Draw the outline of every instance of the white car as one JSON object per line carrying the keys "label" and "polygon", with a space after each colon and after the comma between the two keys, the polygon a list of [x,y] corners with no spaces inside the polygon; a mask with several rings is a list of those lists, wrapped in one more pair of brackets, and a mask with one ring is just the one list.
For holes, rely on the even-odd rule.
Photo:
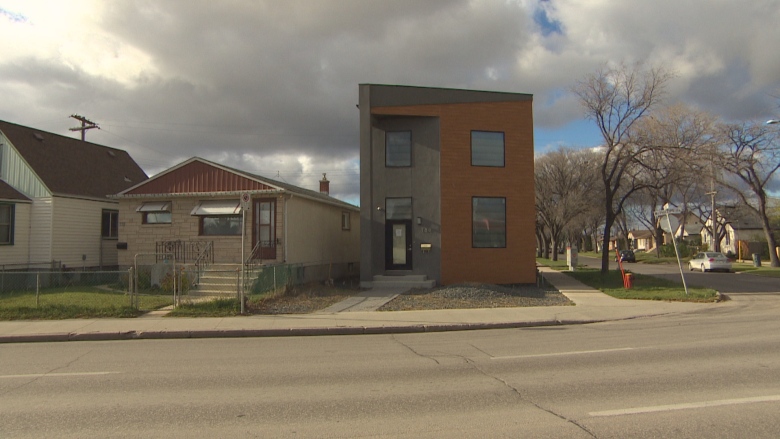
{"label": "white car", "polygon": [[723,271],[730,272],[732,267],[731,262],[726,256],[718,252],[700,252],[691,259],[688,264],[691,271],[696,270],[701,270],[702,272],[711,271]]}

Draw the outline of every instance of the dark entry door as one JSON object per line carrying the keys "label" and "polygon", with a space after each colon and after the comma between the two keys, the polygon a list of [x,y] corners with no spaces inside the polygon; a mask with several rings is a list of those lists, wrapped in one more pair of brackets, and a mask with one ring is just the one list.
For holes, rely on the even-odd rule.
{"label": "dark entry door", "polygon": [[253,210],[253,250],[252,259],[260,259],[265,260],[272,259],[276,259],[276,199],[259,199],[254,201]]}
{"label": "dark entry door", "polygon": [[412,235],[411,230],[412,224],[411,220],[386,220],[386,269],[391,270],[412,270]]}

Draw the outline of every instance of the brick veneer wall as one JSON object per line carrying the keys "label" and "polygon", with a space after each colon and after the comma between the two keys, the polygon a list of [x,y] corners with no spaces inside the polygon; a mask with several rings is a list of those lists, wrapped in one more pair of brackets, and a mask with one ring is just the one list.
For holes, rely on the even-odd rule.
{"label": "brick veneer wall", "polygon": [[[372,107],[372,114],[435,116],[440,117],[441,156],[441,253],[442,284],[465,282],[486,282],[499,284],[518,283],[534,283],[536,279],[535,258],[535,241],[534,162],[532,100],[523,101],[382,107]],[[472,200],[474,196],[483,197],[506,197],[507,237],[506,249],[472,248]],[[471,166],[471,130],[500,131],[505,132],[505,168]]]}
{"label": "brick veneer wall", "polygon": [[[236,264],[241,263],[241,236],[199,236],[199,217],[190,215],[191,210],[202,200],[198,198],[162,198],[160,199],[120,199],[119,210],[119,231],[118,242],[127,242],[127,250],[119,250],[119,265],[123,267],[131,266],[135,255],[141,253],[155,253],[156,243],[160,241],[214,241],[214,263],[229,263]],[[170,224],[142,224],[143,214],[135,211],[143,202],[166,201],[171,203],[172,220]],[[284,233],[283,210],[282,212],[283,200],[277,200],[276,221],[276,237],[283,237]],[[246,238],[245,251],[247,255],[252,249],[251,211],[247,211],[244,225]],[[277,261],[284,261],[284,245],[277,247]]]}

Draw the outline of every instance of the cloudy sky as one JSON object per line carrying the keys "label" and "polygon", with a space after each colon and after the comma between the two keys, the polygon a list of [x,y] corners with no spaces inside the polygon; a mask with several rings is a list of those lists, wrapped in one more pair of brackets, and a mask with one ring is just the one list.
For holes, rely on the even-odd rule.
{"label": "cloudy sky", "polygon": [[643,62],[673,70],[677,74],[669,87],[669,101],[682,101],[730,120],[780,118],[780,0],[391,0],[0,0],[0,119],[61,134],[79,136],[67,130],[80,124],[67,116],[78,113],[98,123],[102,129],[87,131],[89,141],[127,150],[150,176],[194,155],[312,189],[325,171],[331,181],[331,195],[358,203],[358,83],[399,84],[530,93],[534,94],[535,148],[540,153],[560,145],[577,147],[596,146],[600,139],[569,90],[573,83],[606,63]]}

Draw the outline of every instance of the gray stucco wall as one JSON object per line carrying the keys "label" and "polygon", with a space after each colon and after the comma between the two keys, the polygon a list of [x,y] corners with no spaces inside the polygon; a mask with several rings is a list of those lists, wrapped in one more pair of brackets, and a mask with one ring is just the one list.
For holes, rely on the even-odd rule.
{"label": "gray stucco wall", "polygon": [[[361,202],[361,249],[362,253],[361,282],[370,282],[375,274],[385,274],[385,198],[412,197],[412,270],[403,273],[424,274],[440,283],[441,271],[440,253],[441,245],[440,180],[439,119],[432,117],[370,117],[371,125],[369,133],[364,133],[361,126],[361,142],[366,141],[372,147],[362,148],[361,165],[361,177],[374,174],[371,181],[361,181],[361,185],[367,184],[368,190],[362,191]],[[412,167],[390,168],[385,166],[385,135],[386,131],[412,131]],[[422,243],[432,243],[432,251],[424,253],[420,247]],[[416,223],[419,216],[421,224]]]}

